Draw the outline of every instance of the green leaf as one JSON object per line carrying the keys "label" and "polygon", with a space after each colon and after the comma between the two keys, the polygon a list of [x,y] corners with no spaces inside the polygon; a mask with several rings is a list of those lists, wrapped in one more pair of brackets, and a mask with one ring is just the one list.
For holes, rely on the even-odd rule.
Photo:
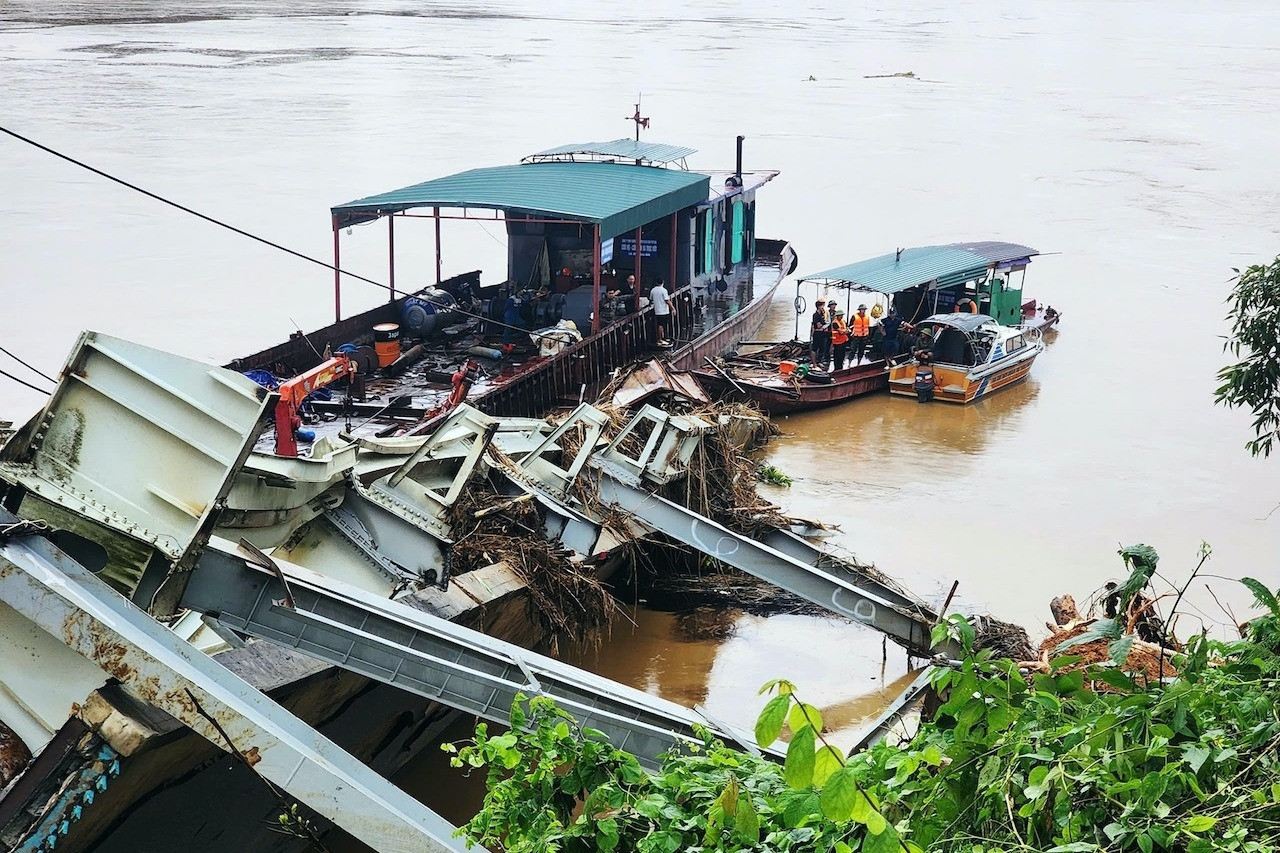
{"label": "green leaf", "polygon": [[1251,577],[1244,577],[1239,580],[1244,585],[1253,593],[1256,602],[1259,606],[1268,608],[1273,616],[1280,618],[1280,603],[1277,599],[1276,595],[1271,592],[1268,587]]}
{"label": "green leaf", "polygon": [[1111,686],[1127,692],[1132,692],[1137,689],[1137,685],[1131,677],[1116,669],[1100,667],[1094,667],[1089,670],[1089,677],[1103,682]]}
{"label": "green leaf", "polygon": [[851,814],[851,819],[856,822],[865,825],[870,820],[870,816],[875,810],[871,803],[864,792],[855,786],[855,791],[853,808]]}
{"label": "green leaf", "polygon": [[1049,661],[1050,675],[1057,674],[1058,671],[1066,667],[1074,665],[1083,660],[1083,657],[1078,655],[1064,655],[1059,657],[1056,657]]}
{"label": "green leaf", "polygon": [[1111,660],[1116,666],[1121,666],[1126,662],[1136,637],[1132,634],[1127,634],[1112,642],[1108,646],[1108,653]]}
{"label": "green leaf", "polygon": [[1039,765],[1032,768],[1028,775],[1028,784],[1023,791],[1028,800],[1036,800],[1044,795],[1047,789],[1045,781],[1050,769],[1044,765]]}
{"label": "green leaf", "polygon": [[735,830],[740,837],[752,846],[758,843],[760,836],[760,819],[753,805],[750,795],[744,792],[744,795],[739,798],[735,819]]}
{"label": "green leaf", "polygon": [[1168,785],[1168,777],[1158,773],[1149,773],[1142,781],[1140,787],[1140,797],[1150,806],[1162,797]]}
{"label": "green leaf", "polygon": [[1045,853],[1091,853],[1100,849],[1098,845],[1090,842],[1072,842],[1065,844],[1056,846],[1048,849]]}
{"label": "green leaf", "polygon": [[983,765],[978,778],[978,785],[980,789],[987,789],[992,783],[1001,778],[1004,769],[1001,756],[997,753],[992,753]]}
{"label": "green leaf", "polygon": [[619,839],[618,825],[616,819],[608,818],[595,821],[594,825],[597,835],[595,842],[602,853],[609,853],[617,847]]}
{"label": "green leaf", "polygon": [[1185,827],[1187,831],[1195,833],[1203,832],[1207,831],[1215,826],[1217,822],[1217,818],[1205,815],[1198,815],[1190,818],[1187,822]]}
{"label": "green leaf", "polygon": [[779,678],[771,680],[765,683],[759,690],[757,695],[763,695],[776,688],[779,695],[785,695],[794,692],[794,684],[788,680]]}
{"label": "green leaf", "polygon": [[1187,853],[1214,853],[1214,847],[1211,841],[1201,838],[1195,838],[1187,845],[1186,849]]}
{"label": "green leaf", "polygon": [[867,815],[865,824],[869,833],[875,836],[883,835],[888,827],[886,819],[873,807]]}
{"label": "green leaf", "polygon": [[1137,836],[1137,842],[1139,847],[1143,853],[1152,853],[1153,847],[1152,837],[1145,832]]}
{"label": "green leaf", "polygon": [[681,833],[671,830],[665,830],[650,834],[639,842],[638,848],[641,853],[674,853],[684,847],[684,841]]}
{"label": "green leaf", "polygon": [[942,764],[943,754],[936,744],[931,744],[925,747],[921,756],[923,761],[933,767],[937,767]]}
{"label": "green leaf", "polygon": [[[900,853],[900,842],[898,834],[894,828],[885,823],[881,832],[875,833],[870,832],[870,825],[868,825],[869,834],[863,837],[862,853]],[[879,819],[883,822],[883,818]]]}
{"label": "green leaf", "polygon": [[1060,651],[1077,646],[1086,644],[1101,639],[1113,640],[1121,637],[1122,629],[1120,623],[1114,619],[1099,619],[1083,633],[1075,637],[1061,643],[1056,647],[1056,651]]}
{"label": "green leaf", "polygon": [[724,815],[735,815],[738,809],[739,797],[739,784],[736,776],[730,775],[727,784],[716,802],[721,808]]}
{"label": "green leaf", "polygon": [[789,695],[785,694],[774,697],[768,702],[759,714],[755,728],[755,734],[756,742],[762,747],[767,747],[774,743],[779,736],[791,702]]}
{"label": "green leaf", "polygon": [[833,821],[842,822],[851,820],[860,795],[857,788],[852,769],[845,767],[837,770],[829,777],[821,792],[820,801],[823,814]]}
{"label": "green leaf", "polygon": [[817,733],[823,730],[821,712],[815,707],[806,703],[796,702],[789,710],[786,723],[792,732],[797,732],[806,725],[812,726]]}
{"label": "green leaf", "polygon": [[1061,674],[1054,677],[1054,682],[1058,695],[1063,696],[1068,696],[1080,691],[1083,687],[1084,673],[1078,670],[1073,672]]}
{"label": "green leaf", "polygon": [[797,789],[808,787],[812,784],[815,761],[815,733],[813,727],[805,726],[794,734],[788,746],[784,763],[784,778],[790,788]]}
{"label": "green leaf", "polygon": [[1193,772],[1198,773],[1201,768],[1211,755],[1211,750],[1207,747],[1199,745],[1192,745],[1183,750],[1183,759],[1191,768]]}
{"label": "green leaf", "polygon": [[844,765],[844,757],[838,747],[824,745],[816,751],[813,779],[813,785],[820,788],[824,786],[829,777]]}

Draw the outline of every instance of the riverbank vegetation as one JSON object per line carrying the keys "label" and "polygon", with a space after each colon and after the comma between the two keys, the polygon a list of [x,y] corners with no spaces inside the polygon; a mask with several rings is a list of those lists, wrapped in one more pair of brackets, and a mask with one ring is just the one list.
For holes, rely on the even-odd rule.
{"label": "riverbank vegetation", "polygon": [[1140,851],[1269,853],[1280,848],[1280,591],[1246,578],[1263,615],[1241,627],[1240,638],[1222,642],[1202,633],[1181,644],[1161,636],[1158,670],[1127,666],[1137,638],[1133,614],[1155,574],[1156,552],[1140,545],[1121,552],[1130,573],[1109,610],[1119,615],[1095,621],[1071,640],[1060,644],[1043,672],[973,649],[974,629],[963,616],[950,616],[934,632],[957,639],[967,651],[962,660],[934,668],[932,681],[940,703],[911,739],[883,741],[851,757],[826,741],[820,712],[788,681],[772,681],[754,734],[765,746],[788,734],[784,765],[739,751],[711,737],[670,754],[655,774],[542,698],[516,703],[508,733],[490,734],[485,724],[453,754],[454,765],[487,774],[488,790],[483,810],[461,830],[470,840],[512,853],[729,851],[744,850],[890,853],[920,851]]}

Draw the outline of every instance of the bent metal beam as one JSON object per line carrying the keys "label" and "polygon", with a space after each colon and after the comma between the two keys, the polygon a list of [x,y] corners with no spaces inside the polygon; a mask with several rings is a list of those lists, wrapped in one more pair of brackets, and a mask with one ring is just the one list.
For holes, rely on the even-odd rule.
{"label": "bent metal beam", "polygon": [[[124,684],[137,697],[167,712],[222,749],[235,748],[261,775],[381,853],[459,853],[467,849],[448,821],[400,790],[221,665],[172,633],[47,541],[38,536],[14,537],[0,544],[0,599]],[[17,523],[18,519],[0,508],[0,525]],[[217,720],[226,738],[204,717],[202,710]]]}

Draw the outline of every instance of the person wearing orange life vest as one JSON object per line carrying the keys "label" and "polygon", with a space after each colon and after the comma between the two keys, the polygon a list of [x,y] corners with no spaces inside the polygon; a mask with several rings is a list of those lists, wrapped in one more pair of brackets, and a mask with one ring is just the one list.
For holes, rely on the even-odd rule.
{"label": "person wearing orange life vest", "polygon": [[834,316],[830,325],[830,331],[833,348],[834,369],[839,370],[843,369],[847,352],[849,347],[849,328],[844,319],[844,310],[837,308],[834,312]]}
{"label": "person wearing orange life vest", "polygon": [[872,318],[867,312],[866,304],[860,304],[849,325],[852,336],[851,366],[859,364],[866,353],[871,339],[871,328]]}

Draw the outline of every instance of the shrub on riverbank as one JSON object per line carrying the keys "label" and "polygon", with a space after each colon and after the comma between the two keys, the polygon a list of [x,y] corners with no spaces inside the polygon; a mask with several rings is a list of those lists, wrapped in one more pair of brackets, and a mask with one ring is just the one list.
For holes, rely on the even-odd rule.
{"label": "shrub on riverbank", "polygon": [[[1280,602],[1262,583],[1245,581],[1268,613],[1251,623],[1245,637],[1230,643],[1197,636],[1170,660],[1179,677],[1164,684],[1133,679],[1111,661],[1079,671],[1077,657],[1063,656],[1029,679],[1011,662],[972,652],[956,667],[936,669],[932,682],[946,700],[912,740],[897,745],[884,742],[848,759],[823,741],[821,716],[785,680],[765,685],[774,695],[762,713],[755,733],[762,744],[774,741],[785,727],[791,734],[784,767],[743,753],[712,739],[668,756],[656,775],[542,698],[515,707],[510,733],[490,737],[484,724],[454,758],[455,765],[487,769],[489,788],[484,808],[463,830],[470,839],[515,853],[631,851],[881,851],[1161,851],[1266,853],[1280,849],[1280,685]],[[1135,595],[1154,571],[1154,551],[1148,564],[1136,564],[1126,590]],[[973,635],[964,619],[955,616],[940,629],[970,642]],[[1122,626],[1111,639],[1114,657],[1122,663],[1129,648]]]}

